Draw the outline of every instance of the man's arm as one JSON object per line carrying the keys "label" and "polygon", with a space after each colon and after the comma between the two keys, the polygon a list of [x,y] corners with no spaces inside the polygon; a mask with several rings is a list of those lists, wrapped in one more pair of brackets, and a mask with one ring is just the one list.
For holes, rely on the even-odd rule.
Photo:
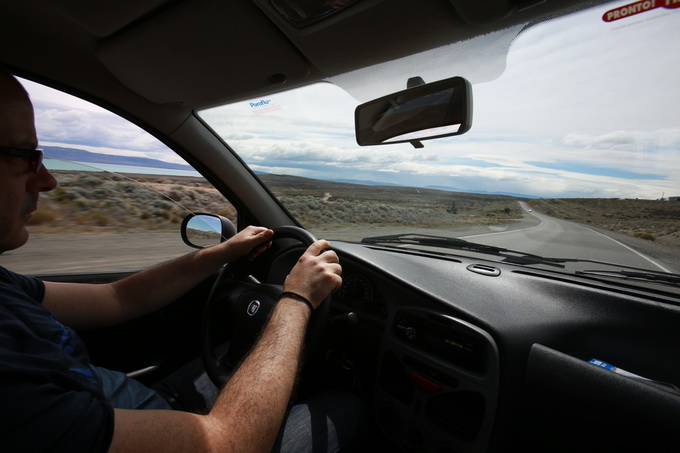
{"label": "man's arm", "polygon": [[[257,343],[222,391],[210,413],[204,416],[175,411],[144,411],[116,410],[114,434],[110,452],[158,451],[179,452],[183,451],[268,452],[272,447],[286,412],[298,369],[307,325],[311,312],[307,305],[297,300],[284,297],[276,306]],[[329,245],[326,241],[318,241],[309,247],[286,280],[284,289],[306,296],[315,307],[333,290],[341,285],[341,270],[336,253],[331,251],[322,253]]]}
{"label": "man's arm", "polygon": [[129,320],[151,312],[175,300],[216,271],[223,265],[249,253],[254,257],[268,246],[274,233],[267,228],[250,226],[246,228],[224,243],[188,254],[145,270],[113,283],[107,284],[81,284],[45,282],[45,295],[42,304],[50,310],[59,321],[74,328],[87,328],[111,325]]}

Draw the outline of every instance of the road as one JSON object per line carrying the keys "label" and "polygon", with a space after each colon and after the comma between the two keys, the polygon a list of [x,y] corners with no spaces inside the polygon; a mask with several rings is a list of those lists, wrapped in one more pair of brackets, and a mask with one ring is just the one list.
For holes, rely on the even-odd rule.
{"label": "road", "polygon": [[[593,259],[658,271],[680,273],[680,254],[666,249],[654,248],[635,238],[615,237],[610,232],[605,234],[581,225],[557,219],[531,211],[527,204],[520,203],[526,214],[521,222],[497,226],[477,226],[464,229],[420,229],[356,228],[313,232],[319,237],[355,241],[359,241],[364,237],[410,232],[463,238],[470,241],[522,251],[548,257]],[[160,233],[110,233],[94,234],[33,234],[26,245],[20,249],[0,254],[0,265],[19,273],[38,274],[140,269],[194,250],[182,243],[178,232]],[[569,263],[566,268],[567,272],[577,269],[596,269],[602,267],[593,263]]]}
{"label": "road", "polygon": [[112,233],[89,234],[85,233],[33,234],[22,248],[0,254],[0,265],[18,273],[33,275],[56,273],[87,272],[114,270],[131,270],[145,268],[158,263],[194,250],[183,243],[179,233]]}
{"label": "road", "polygon": [[[672,265],[650,257],[621,242],[595,230],[581,225],[533,212],[526,203],[519,203],[525,212],[539,221],[537,225],[512,231],[469,235],[461,237],[467,240],[526,252],[548,257],[588,259],[614,263],[651,270],[666,272],[672,272]],[[571,263],[566,266],[568,270],[596,269],[601,267],[593,263]]]}

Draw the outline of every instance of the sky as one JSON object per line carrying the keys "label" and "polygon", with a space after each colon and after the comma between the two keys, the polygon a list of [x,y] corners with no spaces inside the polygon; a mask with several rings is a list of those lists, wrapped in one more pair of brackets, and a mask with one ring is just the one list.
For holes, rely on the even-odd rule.
{"label": "sky", "polygon": [[[353,121],[356,98],[328,83],[273,96],[267,109],[253,109],[248,101],[200,113],[255,171],[340,180],[360,180],[390,184],[453,188],[466,191],[519,194],[542,197],[656,198],[680,195],[680,60],[680,9],[657,9],[612,22],[601,20],[611,6],[583,12],[568,23],[553,22],[526,29],[512,42],[502,75],[491,82],[488,75],[503,69],[503,62],[484,72],[475,65],[478,56],[461,54],[457,48],[420,56],[421,61],[434,61],[436,55],[456,55],[455,61],[442,61],[447,72],[407,74],[381,67],[372,72],[380,75],[380,85],[361,84],[362,92],[351,92],[361,98],[372,91],[377,98],[412,75],[423,75],[427,82],[460,74],[473,82],[474,113],[472,129],[466,135],[425,142],[425,147],[417,150],[407,144],[359,148],[355,141]],[[141,156],[176,162],[181,162],[170,150],[140,129],[92,105],[26,82],[36,109],[36,124],[42,145],[74,144],[86,150]],[[399,68],[414,67],[407,60]],[[337,83],[346,83],[349,78],[338,77]]]}

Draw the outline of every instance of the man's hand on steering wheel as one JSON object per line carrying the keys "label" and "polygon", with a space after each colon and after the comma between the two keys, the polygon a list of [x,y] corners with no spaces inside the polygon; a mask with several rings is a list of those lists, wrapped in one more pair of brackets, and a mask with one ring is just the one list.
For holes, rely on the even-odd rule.
{"label": "man's hand on steering wheel", "polygon": [[337,254],[329,249],[330,243],[324,240],[318,240],[309,246],[288,275],[284,283],[284,293],[289,292],[299,295],[311,302],[315,310],[330,293],[339,289],[342,283],[341,275],[342,271]]}
{"label": "man's hand on steering wheel", "polygon": [[264,227],[252,226],[248,226],[229,239],[221,245],[225,250],[227,262],[232,262],[243,257],[248,261],[252,261],[261,253],[271,246],[271,240],[274,235],[273,230]]}

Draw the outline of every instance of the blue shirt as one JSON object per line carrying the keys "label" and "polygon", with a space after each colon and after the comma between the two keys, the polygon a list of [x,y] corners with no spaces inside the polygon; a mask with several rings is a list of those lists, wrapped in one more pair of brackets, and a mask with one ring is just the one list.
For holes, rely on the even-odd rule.
{"label": "blue shirt", "polygon": [[50,312],[41,305],[45,288],[40,280],[19,275],[0,267],[0,444],[5,451],[70,451],[107,451],[113,434],[113,408],[105,399],[100,382],[90,363],[85,346],[74,331],[56,321]]}

